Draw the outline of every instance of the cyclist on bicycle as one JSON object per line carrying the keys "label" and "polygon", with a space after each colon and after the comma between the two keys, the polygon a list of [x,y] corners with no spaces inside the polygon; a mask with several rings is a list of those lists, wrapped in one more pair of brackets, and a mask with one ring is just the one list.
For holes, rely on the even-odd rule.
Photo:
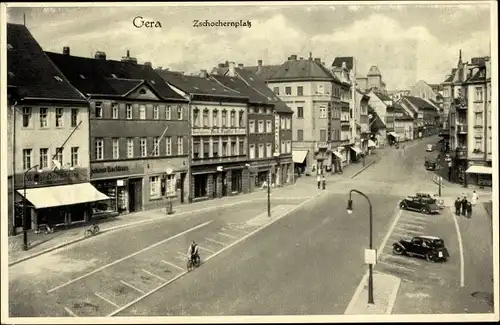
{"label": "cyclist on bicycle", "polygon": [[195,260],[200,258],[198,252],[198,247],[194,240],[193,240],[189,247],[188,251],[188,255],[192,262],[194,263],[197,261]]}

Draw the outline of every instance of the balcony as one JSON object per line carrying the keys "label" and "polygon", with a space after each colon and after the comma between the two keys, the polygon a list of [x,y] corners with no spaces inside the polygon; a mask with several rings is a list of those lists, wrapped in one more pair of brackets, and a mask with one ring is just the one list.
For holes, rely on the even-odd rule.
{"label": "balcony", "polygon": [[456,159],[467,159],[467,147],[465,146],[460,146],[462,147],[457,147],[456,152],[456,156],[455,154]]}
{"label": "balcony", "polygon": [[467,134],[468,130],[468,128],[467,124],[461,124],[457,125],[457,133],[460,134]]}

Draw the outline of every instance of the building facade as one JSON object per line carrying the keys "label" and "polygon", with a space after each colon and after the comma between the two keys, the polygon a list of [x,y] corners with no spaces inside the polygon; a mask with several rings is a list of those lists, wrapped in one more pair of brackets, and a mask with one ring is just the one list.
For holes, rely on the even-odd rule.
{"label": "building facade", "polygon": [[90,105],[89,123],[90,129],[90,179],[92,184],[103,193],[109,196],[109,200],[101,202],[93,207],[93,215],[124,213],[164,207],[167,201],[177,204],[186,202],[189,194],[187,179],[189,160],[188,153],[189,129],[187,101],[164,83],[160,76],[155,73],[150,65],[137,64],[135,58],[130,58],[129,54],[120,61],[108,60],[104,52],[97,52],[94,58],[84,58],[70,55],[68,47],[62,54],[46,52],[51,59],[79,91],[85,95]]}
{"label": "building facade", "polygon": [[413,140],[414,133],[413,132],[413,119],[403,108],[400,104],[396,103],[394,105],[394,132],[398,135],[398,139],[400,142],[409,141]]}
{"label": "building facade", "polygon": [[379,92],[384,93],[387,91],[385,82],[382,80],[382,76],[380,71],[377,66],[371,66],[366,76],[367,77],[361,76],[357,76],[356,81],[359,88],[363,91],[367,91],[373,89]]}
{"label": "building facade", "polygon": [[391,144],[398,140],[398,136],[394,131],[394,113],[393,100],[385,94],[373,89],[367,94],[369,97],[369,104],[373,109],[384,124],[385,139],[382,135],[379,141],[379,145]]}

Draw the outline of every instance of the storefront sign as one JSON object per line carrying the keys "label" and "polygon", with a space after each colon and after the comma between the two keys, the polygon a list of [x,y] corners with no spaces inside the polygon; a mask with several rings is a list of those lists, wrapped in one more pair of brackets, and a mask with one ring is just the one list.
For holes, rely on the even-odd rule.
{"label": "storefront sign", "polygon": [[245,128],[195,128],[197,129],[192,129],[192,134],[195,135],[231,135],[242,134],[246,134],[246,132]]}
{"label": "storefront sign", "polygon": [[127,172],[129,171],[129,167],[127,166],[108,166],[106,167],[96,168],[92,168],[91,171],[91,176],[98,174],[107,173]]}
{"label": "storefront sign", "polygon": [[317,144],[317,148],[322,149],[328,149],[329,147],[329,143],[327,142],[318,142]]}
{"label": "storefront sign", "polygon": [[90,171],[90,179],[97,179],[123,176],[144,174],[144,166],[142,161],[138,162],[131,162],[130,163],[124,162],[120,164],[102,163],[92,163]]}
{"label": "storefront sign", "polygon": [[[38,172],[39,171],[34,171],[27,173],[25,181],[27,187],[32,187],[54,185],[59,185],[79,183],[88,181],[88,170],[85,168],[77,168],[73,170],[66,170],[64,169],[51,171],[51,170],[44,171]],[[24,173],[20,174],[16,174],[15,179],[15,185],[17,189],[23,187],[23,183]]]}
{"label": "storefront sign", "polygon": [[279,135],[280,129],[280,116],[277,114],[275,114],[275,123],[274,127],[275,139],[275,145],[274,152],[276,153],[280,153],[280,133]]}

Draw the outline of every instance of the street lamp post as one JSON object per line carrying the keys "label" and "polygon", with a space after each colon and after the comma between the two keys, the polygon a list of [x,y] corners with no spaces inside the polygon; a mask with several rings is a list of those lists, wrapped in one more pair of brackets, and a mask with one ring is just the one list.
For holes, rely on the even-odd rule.
{"label": "street lamp post", "polygon": [[[23,217],[22,221],[23,231],[23,250],[26,251],[28,250],[27,225],[27,201],[26,194],[27,190],[26,185],[26,177],[28,172],[36,168],[38,168],[38,164],[30,168],[24,172],[23,179]],[[36,183],[39,175],[35,175],[34,179]]]}
{"label": "street lamp post", "polygon": [[[351,198],[353,192],[357,193],[364,197],[368,201],[369,207],[369,249],[372,250],[373,248],[373,218],[372,205],[370,199],[363,193],[355,189],[351,189],[349,193],[349,199],[347,205],[347,212],[352,215],[353,209],[353,202]],[[374,304],[373,291],[373,264],[369,262],[369,267],[368,290],[368,304]]]}

